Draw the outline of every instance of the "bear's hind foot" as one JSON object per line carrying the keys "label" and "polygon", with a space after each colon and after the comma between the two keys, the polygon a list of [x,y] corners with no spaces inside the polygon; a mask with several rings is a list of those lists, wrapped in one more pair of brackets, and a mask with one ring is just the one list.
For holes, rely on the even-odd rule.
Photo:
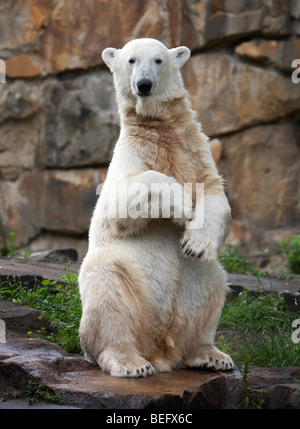
{"label": "bear's hind foot", "polygon": [[209,369],[217,371],[225,371],[234,369],[234,364],[230,356],[224,353],[219,350],[214,346],[205,346],[199,350],[199,352],[192,357],[185,360],[185,366],[190,368],[194,368]]}
{"label": "bear's hind foot", "polygon": [[112,376],[119,377],[146,377],[155,373],[156,372],[152,365],[146,360],[140,356],[136,353],[132,352],[120,352],[112,350],[106,350],[100,354],[98,361],[100,368],[104,371],[108,373]]}

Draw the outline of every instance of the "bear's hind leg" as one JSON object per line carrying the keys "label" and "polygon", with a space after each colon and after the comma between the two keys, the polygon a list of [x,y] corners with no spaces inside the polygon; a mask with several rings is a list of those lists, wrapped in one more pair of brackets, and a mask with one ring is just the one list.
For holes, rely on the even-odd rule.
{"label": "bear's hind leg", "polygon": [[[187,320],[187,325],[183,334],[190,340],[184,341],[183,345],[184,366],[190,368],[207,368],[217,370],[229,370],[233,369],[234,365],[230,356],[222,352],[214,345],[215,339],[215,335],[227,291],[227,287],[225,279],[225,273],[218,263],[198,262],[198,276],[193,278],[186,274],[185,279],[185,286],[190,286],[189,296],[193,296],[193,300],[190,300],[185,312]],[[202,283],[195,285],[195,278]],[[186,261],[186,267],[189,268],[190,261]],[[185,297],[185,288],[182,297]],[[184,273],[188,273],[187,269]]]}
{"label": "bear's hind leg", "polygon": [[128,261],[112,260],[105,263],[94,254],[84,262],[79,279],[82,303],[82,317],[79,332],[82,346],[88,359],[93,362],[97,362],[103,371],[118,377],[138,377],[150,375],[155,371],[151,364],[142,357],[152,345],[150,332],[152,311],[151,302],[147,296],[147,287],[137,268]]}

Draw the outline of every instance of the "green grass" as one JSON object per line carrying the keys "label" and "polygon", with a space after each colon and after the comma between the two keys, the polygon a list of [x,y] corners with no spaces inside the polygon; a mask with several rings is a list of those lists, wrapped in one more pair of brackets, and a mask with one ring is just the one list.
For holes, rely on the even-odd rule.
{"label": "green grass", "polygon": [[265,273],[261,271],[256,267],[251,265],[247,259],[245,255],[239,253],[238,247],[231,244],[227,244],[225,248],[224,252],[219,254],[219,260],[221,264],[228,273],[232,273],[247,274],[258,276],[265,276]]}
{"label": "green grass", "polygon": [[284,240],[282,240],[280,244],[282,252],[285,255],[288,267],[291,272],[296,274],[300,274],[300,237],[296,235],[292,235],[292,236],[288,242]]}
{"label": "green grass", "polygon": [[20,282],[16,282],[12,284],[8,282],[2,282],[0,285],[0,299],[8,299],[16,303],[32,307],[42,311],[42,317],[50,322],[53,332],[48,333],[46,328],[40,330],[39,333],[41,337],[57,344],[70,352],[80,352],[81,350],[79,341],[78,330],[81,314],[81,305],[79,292],[77,282],[77,275],[70,275],[69,270],[67,266],[65,275],[56,280],[44,280],[41,287],[30,288],[28,284]]}
{"label": "green grass", "polygon": [[282,295],[278,294],[262,294],[254,296],[245,290],[240,293],[236,299],[227,302],[223,310],[219,325],[219,328],[225,328],[224,332],[220,339],[219,346],[223,351],[230,354],[233,358],[236,364],[241,365],[246,355],[250,356],[251,364],[264,367],[300,366],[300,344],[294,344],[291,338],[293,330],[291,326],[293,320],[298,319],[299,315],[291,313],[287,309]]}

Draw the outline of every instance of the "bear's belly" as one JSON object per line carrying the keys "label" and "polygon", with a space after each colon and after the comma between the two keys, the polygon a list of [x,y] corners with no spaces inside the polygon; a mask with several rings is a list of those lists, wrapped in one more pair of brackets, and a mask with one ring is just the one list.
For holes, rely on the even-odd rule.
{"label": "bear's belly", "polygon": [[147,233],[144,233],[138,236],[131,236],[120,238],[111,237],[102,241],[99,237],[97,247],[89,250],[88,254],[100,251],[102,255],[99,263],[104,264],[112,260],[125,266],[129,267],[133,265],[141,274],[144,279],[144,284],[154,306],[164,318],[171,317],[174,309],[174,302],[176,299],[178,286],[181,282],[181,256],[182,252],[179,246],[179,241],[182,234],[182,229],[172,224],[169,219],[164,219],[151,225]]}

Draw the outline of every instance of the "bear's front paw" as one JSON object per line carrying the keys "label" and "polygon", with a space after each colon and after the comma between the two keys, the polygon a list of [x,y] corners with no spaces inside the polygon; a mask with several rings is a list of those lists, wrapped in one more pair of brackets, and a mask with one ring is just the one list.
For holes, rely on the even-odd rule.
{"label": "bear's front paw", "polygon": [[203,260],[209,261],[217,259],[218,255],[218,247],[216,241],[210,237],[205,235],[199,230],[186,230],[181,241],[181,248],[184,254],[191,257],[196,257]]}

